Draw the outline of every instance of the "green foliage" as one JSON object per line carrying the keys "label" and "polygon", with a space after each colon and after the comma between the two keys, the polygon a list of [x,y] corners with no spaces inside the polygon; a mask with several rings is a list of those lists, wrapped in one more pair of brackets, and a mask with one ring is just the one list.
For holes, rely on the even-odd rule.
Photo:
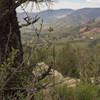
{"label": "green foliage", "polygon": [[40,92],[36,94],[34,98],[34,100],[44,100],[45,95],[44,94],[43,92]]}
{"label": "green foliage", "polygon": [[100,48],[97,46],[94,48],[89,48],[82,51],[81,49],[79,53],[78,52],[78,57],[79,61],[78,59],[79,63],[79,67],[78,70],[80,74],[80,79],[83,81],[88,82],[92,82],[90,81],[92,77],[93,79],[94,77],[94,83],[95,83],[97,79],[98,81],[98,77],[100,76],[99,70],[100,72],[100,66],[99,68],[100,64],[99,60],[100,62],[100,57],[99,52]]}
{"label": "green foliage", "polygon": [[55,86],[53,89],[48,89],[40,92],[35,96],[35,100],[46,100],[47,97],[48,99],[49,100],[99,100],[100,98],[98,86],[91,84],[85,83],[81,83],[83,84],[80,84],[76,87],[75,88],[71,88],[67,87],[67,85],[66,84],[62,85]]}
{"label": "green foliage", "polygon": [[[48,100],[99,100],[100,98],[100,94],[99,96],[100,91],[100,87],[98,85],[90,84],[92,83],[87,81],[91,79],[91,77],[94,77],[94,80],[97,76],[98,77],[97,71],[98,73],[99,63],[99,45],[96,47],[94,51],[90,51],[93,52],[95,52],[95,54],[89,53],[89,51],[85,49],[85,51],[83,50],[81,50],[73,46],[69,43],[67,43],[67,44],[59,53],[58,51],[57,60],[57,69],[65,76],[79,77],[79,76],[80,70],[82,75],[80,77],[82,79],[81,83],[77,84],[77,86],[73,88],[70,88],[65,84],[54,86],[53,89],[49,89],[49,88],[40,91],[35,94],[34,99],[37,100],[47,100],[48,97]],[[32,71],[35,66],[38,62],[42,62],[49,63],[52,59],[52,52],[51,48],[47,49],[48,48],[38,48],[37,51],[31,51],[30,54],[31,54],[28,59],[28,62],[25,62],[24,68],[23,71],[19,72],[18,71],[14,77],[14,83],[17,84],[15,87],[22,87],[31,84],[32,78],[34,78],[32,75]],[[6,67],[11,65],[14,63],[14,59],[16,54],[18,51],[13,49],[12,51],[13,51],[10,58],[7,61],[7,63],[4,63],[2,66],[0,70],[4,73],[4,78],[5,80],[9,73],[8,71],[10,70],[11,72],[11,67],[10,67]],[[30,88],[36,88],[41,86],[49,82],[52,84],[54,80],[53,81],[53,77],[49,77],[49,76],[39,82],[34,83],[34,86]],[[21,99],[19,100],[24,100],[24,94],[20,92],[16,95]],[[8,94],[9,99],[8,100],[12,99],[14,97],[9,95]],[[28,52],[27,52],[24,59],[26,58],[26,55],[28,55]],[[82,80],[87,80],[85,81]],[[1,90],[2,92],[2,87]],[[5,69],[7,68],[7,70]],[[1,75],[3,75],[2,73]],[[5,82],[4,80],[3,82]],[[33,93],[32,95],[34,95]]]}
{"label": "green foliage", "polygon": [[98,100],[98,91],[97,86],[91,84],[83,83],[84,84],[80,84],[76,89],[77,97],[78,99],[76,100]]}
{"label": "green foliage", "polygon": [[78,61],[76,53],[76,49],[69,43],[67,43],[67,44],[60,52],[57,57],[57,70],[63,74],[65,76],[78,76],[78,72],[77,69],[78,65]]}
{"label": "green foliage", "polygon": [[49,32],[53,32],[55,30],[51,27],[49,27],[48,30]]}
{"label": "green foliage", "polygon": [[6,80],[13,70],[12,71],[12,67],[14,64],[15,56],[17,53],[19,51],[12,48],[12,50],[11,57],[6,60],[8,61],[3,62],[3,63],[0,67],[0,81],[1,79],[0,84],[0,89],[4,88],[2,86],[5,84]]}
{"label": "green foliage", "polygon": [[46,48],[37,48],[36,50],[32,50],[32,49],[28,52],[29,51],[25,52],[25,56],[24,54],[25,57],[23,58],[26,58],[28,54],[29,57],[28,62],[26,62],[29,66],[33,66],[34,67],[37,63],[42,62],[44,62],[48,64],[50,63],[52,57],[51,53],[51,49],[49,48],[50,49]]}
{"label": "green foliage", "polygon": [[75,93],[74,94],[74,89],[70,88],[68,88],[66,84],[65,85],[57,87],[56,87],[55,91],[56,89],[56,95],[57,95],[55,100],[76,100]]}

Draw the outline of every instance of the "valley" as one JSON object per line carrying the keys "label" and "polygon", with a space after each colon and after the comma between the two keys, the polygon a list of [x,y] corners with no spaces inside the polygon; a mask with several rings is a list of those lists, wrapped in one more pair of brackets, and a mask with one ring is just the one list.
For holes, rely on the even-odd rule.
{"label": "valley", "polygon": [[[49,10],[38,13],[29,13],[29,16],[33,17],[37,15],[41,17],[41,19],[37,22],[39,23],[26,27],[25,26],[22,30],[21,28],[22,35],[22,39],[23,43],[30,42],[31,40],[31,45],[33,40],[33,43],[36,36],[36,33],[34,29],[34,28],[38,28],[36,29],[39,30],[41,24],[41,20],[44,19],[44,20],[41,32],[40,33],[40,37],[45,40],[51,39],[55,44],[56,42],[57,47],[59,47],[66,44],[67,42],[71,42],[72,44],[81,46],[82,47],[86,46],[87,47],[91,45],[96,45],[100,40],[100,8],[86,8],[82,9],[76,10],[69,9],[53,10]],[[21,22],[23,23],[24,20],[22,19],[26,16],[23,13],[21,14],[18,13],[18,17]],[[51,31],[50,33],[48,30],[51,26],[53,29],[52,33]]]}

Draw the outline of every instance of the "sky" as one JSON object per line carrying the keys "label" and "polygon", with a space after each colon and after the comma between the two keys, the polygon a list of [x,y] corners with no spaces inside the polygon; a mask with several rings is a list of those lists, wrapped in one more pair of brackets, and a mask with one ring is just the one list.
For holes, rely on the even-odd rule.
{"label": "sky", "polygon": [[[28,12],[32,12],[30,11],[34,12],[38,12],[49,9],[66,9],[64,8],[76,9],[87,8],[100,7],[100,0],[53,0],[56,1],[52,3],[48,5],[49,4],[44,3],[37,5],[30,3],[29,3],[27,7],[23,6],[27,9],[24,9]],[[22,8],[20,7],[16,9],[18,10],[16,11],[20,12],[23,12]]]}

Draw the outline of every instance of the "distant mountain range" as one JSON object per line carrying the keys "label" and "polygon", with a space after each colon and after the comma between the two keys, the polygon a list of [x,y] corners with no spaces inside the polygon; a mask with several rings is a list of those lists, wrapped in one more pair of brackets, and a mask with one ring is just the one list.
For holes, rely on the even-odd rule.
{"label": "distant mountain range", "polygon": [[[80,25],[90,20],[91,19],[96,19],[96,20],[100,19],[100,8],[86,8],[77,10],[67,9],[53,10],[49,10],[43,11],[39,13],[28,13],[29,16],[33,17],[37,15],[41,17],[42,20],[43,18],[44,22],[44,27],[46,28],[50,26],[55,27],[65,27],[77,25]],[[26,16],[25,13],[18,13],[18,17],[19,21],[23,22],[23,18]]]}

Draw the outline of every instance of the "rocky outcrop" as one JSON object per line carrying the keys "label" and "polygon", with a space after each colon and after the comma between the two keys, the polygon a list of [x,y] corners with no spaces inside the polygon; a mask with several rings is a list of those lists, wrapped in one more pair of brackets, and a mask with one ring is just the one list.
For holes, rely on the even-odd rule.
{"label": "rocky outcrop", "polygon": [[35,66],[35,67],[32,72],[35,77],[39,77],[48,70],[49,66],[47,65],[43,62],[39,63]]}
{"label": "rocky outcrop", "polygon": [[83,26],[85,27],[80,28],[79,33],[82,33],[87,31],[88,30],[88,26]]}
{"label": "rocky outcrop", "polygon": [[[53,82],[55,79],[55,84],[65,84],[69,86],[67,87],[75,87],[76,86],[76,82],[80,80],[76,79],[73,79],[69,77],[64,78],[62,74],[56,70],[52,69],[51,68],[50,76],[54,77],[53,78]],[[35,68],[34,68],[32,72],[35,77],[39,77],[48,70],[49,66],[48,68],[48,64],[47,66],[44,62],[40,62],[42,63],[38,63]],[[52,83],[51,81],[50,85]]]}
{"label": "rocky outcrop", "polygon": [[90,28],[91,24],[93,24],[95,21],[95,19],[92,19],[90,20],[81,26],[80,30],[79,31],[81,37],[87,35],[96,34],[100,34],[100,28],[98,27],[94,27]]}
{"label": "rocky outcrop", "polygon": [[[80,81],[80,79],[77,79],[69,77],[64,78],[62,74],[56,70],[51,69],[51,70],[50,74],[48,78],[50,77],[51,78],[50,76],[54,76],[52,78],[52,80],[51,80],[49,85],[52,86],[52,83],[55,82],[55,84],[60,85],[66,84],[68,87],[76,87],[78,81],[79,83]],[[42,75],[44,73],[46,72],[44,71],[47,71],[49,67],[48,65],[47,65],[43,62],[39,63],[38,63],[35,68],[34,68],[32,72],[34,75],[34,76],[38,77]],[[90,78],[91,82],[94,83],[95,82],[95,78]],[[99,76],[97,82],[100,83],[100,78]]]}
{"label": "rocky outcrop", "polygon": [[100,28],[94,28],[88,31],[83,33],[83,35],[96,34],[100,34]]}

